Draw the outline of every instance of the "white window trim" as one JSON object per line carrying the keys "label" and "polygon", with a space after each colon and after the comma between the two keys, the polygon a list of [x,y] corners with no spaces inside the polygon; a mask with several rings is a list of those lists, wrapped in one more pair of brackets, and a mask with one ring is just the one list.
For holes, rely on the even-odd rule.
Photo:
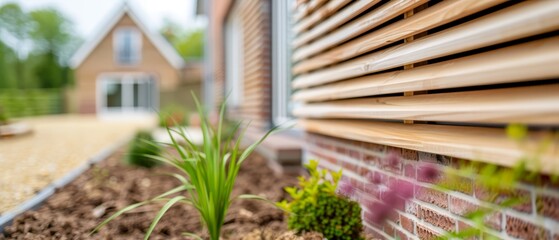
{"label": "white window trim", "polygon": [[240,107],[243,101],[244,85],[244,41],[242,19],[238,5],[242,2],[236,2],[233,7],[226,22],[225,35],[225,88],[225,94],[228,98],[226,99],[229,107]]}
{"label": "white window trim", "polygon": [[[158,110],[159,102],[159,94],[158,79],[154,74],[133,72],[117,72],[115,73],[103,73],[98,76],[96,80],[96,112],[101,115],[144,115]],[[144,110],[133,107],[133,101],[132,92],[134,82],[144,82],[152,80],[153,81],[152,98],[152,108],[154,109]],[[112,109],[106,108],[106,86],[105,82],[120,82],[127,87],[123,87],[123,99],[122,103],[123,107]],[[150,77],[150,79],[133,79],[139,76],[146,77]],[[116,77],[123,80],[109,80]]]}
{"label": "white window trim", "polygon": [[293,36],[291,32],[292,26],[292,20],[290,11],[293,0],[272,1],[272,34],[272,60],[271,58],[272,65],[271,69],[272,81],[272,120],[274,125],[281,125],[294,119],[291,114],[293,104],[290,99],[291,91],[292,68],[291,57],[291,41]]}
{"label": "white window trim", "polygon": [[[143,45],[142,38],[142,34],[140,30],[134,27],[118,27],[113,34],[113,58],[115,63],[120,66],[136,66],[141,62],[142,58],[142,49]],[[135,55],[137,57],[133,59],[133,62],[128,63],[124,63],[120,61],[118,56],[119,52],[117,51],[118,47],[118,39],[119,34],[124,31],[130,31],[134,34],[131,35],[134,40],[132,42],[136,46],[132,46],[132,50],[137,50]]]}

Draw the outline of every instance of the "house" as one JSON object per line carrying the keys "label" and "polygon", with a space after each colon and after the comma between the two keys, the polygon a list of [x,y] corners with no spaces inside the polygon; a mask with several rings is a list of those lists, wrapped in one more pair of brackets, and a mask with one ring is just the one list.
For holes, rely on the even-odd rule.
{"label": "house", "polygon": [[151,32],[141,21],[140,17],[127,4],[123,4],[102,28],[100,32],[86,42],[71,58],[71,65],[75,70],[76,87],[74,94],[75,107],[79,113],[95,113],[100,116],[125,116],[144,115],[152,112],[163,106],[171,104],[181,105],[193,109],[194,105],[190,96],[190,90],[200,95],[200,79],[199,64],[185,64],[182,58],[168,42],[160,34]]}
{"label": "house", "polygon": [[[225,0],[221,1],[203,1],[209,11],[209,26],[207,34],[209,46],[206,52],[206,69],[210,73],[204,81],[205,103],[214,103],[217,107],[227,95],[227,113],[229,118],[251,122],[245,138],[249,141],[256,139],[271,127],[277,125],[289,125],[290,116],[288,103],[289,96],[288,79],[290,75],[288,48],[288,36],[280,32],[272,32],[272,25],[285,28],[288,21],[287,15],[283,14],[272,22],[272,9],[279,9],[287,12],[288,1],[238,1]],[[300,170],[301,152],[301,140],[299,132],[289,131],[271,137],[260,146],[257,151],[271,160],[270,165],[279,172],[296,172]],[[280,8],[272,8],[272,4],[280,6]]]}
{"label": "house", "polygon": [[[288,119],[298,120],[297,136],[303,135],[301,146],[303,162],[316,158],[320,167],[335,170],[343,168],[344,176],[361,190],[367,187],[365,177],[371,174],[387,182],[419,182],[410,201],[385,223],[375,224],[365,217],[366,231],[382,239],[431,239],[446,232],[462,229],[472,223],[465,218],[466,212],[480,206],[491,206],[478,187],[475,174],[463,179],[461,188],[444,191],[421,179],[418,174],[426,163],[443,170],[460,169],[459,163],[495,164],[509,170],[525,157],[537,151],[538,158],[525,162],[528,168],[539,173],[540,182],[525,182],[516,191],[530,197],[527,202],[518,206],[501,209],[487,223],[488,229],[486,233],[501,239],[541,239],[559,236],[559,189],[548,178],[559,171],[559,143],[556,137],[543,141],[538,130],[559,128],[559,67],[559,37],[559,4],[554,1],[437,1],[417,0],[395,1],[344,1],[305,0],[289,1],[255,0],[208,0],[210,50],[208,54],[209,77],[205,81],[205,87],[212,89],[210,98],[217,106],[229,93],[230,116],[254,121],[261,132]],[[519,123],[528,127],[527,138],[521,144],[507,137],[506,126],[510,123]],[[380,196],[361,191],[359,198],[364,207],[366,216],[376,209],[367,209],[366,199],[379,200]],[[385,157],[391,153],[399,154],[398,160],[387,163]],[[533,150],[543,142],[550,144],[545,150]]]}

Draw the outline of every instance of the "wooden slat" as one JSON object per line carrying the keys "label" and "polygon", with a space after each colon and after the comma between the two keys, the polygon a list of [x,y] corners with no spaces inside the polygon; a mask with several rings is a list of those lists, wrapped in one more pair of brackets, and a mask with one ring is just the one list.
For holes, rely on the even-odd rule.
{"label": "wooden slat", "polygon": [[308,89],[297,91],[292,98],[297,101],[319,101],[397,93],[408,91],[420,91],[493,84],[508,83],[533,80],[559,78],[559,41],[558,37],[544,39],[482,53],[470,56],[407,70],[367,76]]}
{"label": "wooden slat", "polygon": [[331,47],[353,38],[390,20],[414,8],[427,2],[429,0],[395,0],[389,2],[359,18],[327,35],[322,37],[309,45],[303,46],[295,51],[293,54],[293,60],[298,61]]}
{"label": "wooden slat", "polygon": [[404,65],[488,46],[559,29],[559,5],[554,1],[530,1],[517,4],[511,7],[464,24],[423,38],[410,43],[400,45],[364,56],[340,65],[297,77],[293,83],[293,88],[301,88],[313,86],[372,73]]}
{"label": "wooden slat", "polygon": [[293,41],[293,46],[296,47],[300,46],[319,37],[328,32],[345,23],[356,16],[378,3],[381,0],[368,0],[366,1],[356,1],[352,4],[342,10],[326,20],[308,31],[301,34]]}
{"label": "wooden slat", "polygon": [[310,14],[318,8],[327,2],[329,0],[311,0],[311,1],[304,5],[303,4],[297,13],[296,13],[294,17],[295,21],[299,21]]}
{"label": "wooden slat", "polygon": [[[521,145],[514,141],[507,138],[504,129],[479,127],[444,126],[439,125],[393,123],[357,120],[300,120],[298,125],[307,131],[348,139],[391,146],[467,159],[478,160],[505,166],[514,166],[526,153],[527,149],[534,149],[541,141],[534,135]],[[546,152],[541,153],[541,163],[527,162],[528,168],[548,173],[557,172],[559,168],[559,143],[555,140],[550,145]]]}
{"label": "wooden slat", "polygon": [[[298,74],[343,61],[374,50],[392,43],[423,32],[488,8],[496,5],[506,0],[480,0],[478,1],[445,1],[428,8],[410,17],[358,38],[313,57],[295,65],[293,71]],[[303,58],[311,54],[303,54]]]}
{"label": "wooden slat", "polygon": [[297,107],[294,111],[295,116],[303,118],[343,118],[366,119],[383,119],[406,120],[457,122],[492,123],[505,124],[513,122],[534,125],[559,125],[559,83],[549,85],[488,90],[437,94],[432,94],[398,97],[368,98],[309,104]]}
{"label": "wooden slat", "polygon": [[322,7],[308,17],[302,20],[292,28],[295,33],[299,33],[313,26],[319,22],[325,19],[333,14],[343,7],[351,2],[351,0],[332,0],[327,3]]}

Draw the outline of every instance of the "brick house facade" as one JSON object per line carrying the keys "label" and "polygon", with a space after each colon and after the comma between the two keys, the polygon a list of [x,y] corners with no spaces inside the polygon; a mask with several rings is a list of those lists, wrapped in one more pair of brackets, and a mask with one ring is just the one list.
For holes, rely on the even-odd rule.
{"label": "brick house facade", "polygon": [[[396,182],[414,182],[413,197],[382,225],[365,220],[366,231],[382,239],[432,239],[446,232],[464,229],[471,224],[464,215],[480,207],[494,207],[475,181],[476,175],[462,176],[459,187],[450,191],[441,191],[435,183],[421,178],[418,173],[425,164],[431,164],[441,171],[457,169],[464,163],[494,164],[510,169],[524,153],[516,143],[506,137],[505,124],[516,122],[528,125],[534,145],[540,129],[557,129],[559,108],[559,98],[552,92],[558,89],[557,83],[559,58],[550,53],[557,50],[559,22],[552,20],[559,9],[552,2],[464,1],[344,1],[296,0],[292,9],[293,25],[293,94],[291,98],[296,104],[293,113],[299,120],[299,127],[304,133],[302,155],[303,163],[315,158],[322,168],[336,170],[342,168],[346,179],[358,188],[358,199],[365,208],[365,214],[375,209],[366,209],[366,202],[383,200],[383,186]],[[234,5],[239,3],[245,39],[242,51],[249,64],[245,66],[245,94],[260,93],[254,96],[255,103],[243,103],[239,117],[260,121],[257,127],[264,128],[270,125],[275,91],[270,75],[275,66],[270,60],[272,8],[267,0],[246,1],[214,1],[210,12],[216,97],[222,100],[225,78],[226,39],[223,35],[227,17]],[[522,196],[528,196],[529,201],[513,207],[500,210],[486,221],[489,235],[502,239],[559,239],[559,185],[550,180],[549,173],[556,172],[559,166],[559,144],[555,138],[542,156],[543,167],[536,182],[521,182],[516,192]],[[367,174],[383,179],[377,192],[368,191]],[[386,164],[386,155],[397,153],[401,157],[396,163]],[[257,62],[248,58],[267,58]],[[258,85],[258,90],[246,89]]]}

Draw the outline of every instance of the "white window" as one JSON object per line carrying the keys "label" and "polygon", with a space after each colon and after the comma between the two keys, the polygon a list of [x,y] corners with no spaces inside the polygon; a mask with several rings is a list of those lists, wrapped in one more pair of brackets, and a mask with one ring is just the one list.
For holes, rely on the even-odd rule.
{"label": "white window", "polygon": [[155,79],[152,75],[146,74],[137,74],[104,74],[99,77],[97,85],[98,112],[103,113],[141,113],[152,112],[157,109],[158,99],[158,94]]}
{"label": "white window", "polygon": [[278,125],[284,123],[289,120],[292,119],[291,114],[292,105],[290,100],[291,90],[291,48],[290,44],[292,39],[290,10],[291,8],[292,0],[287,0],[283,1],[271,1],[272,5],[272,74],[272,112],[273,124]]}
{"label": "white window", "polygon": [[228,97],[227,101],[228,106],[236,107],[241,106],[244,86],[243,75],[243,32],[242,19],[238,10],[238,5],[242,2],[236,2],[226,22],[225,35],[225,56],[226,70],[225,93]]}
{"label": "white window", "polygon": [[116,30],[113,37],[114,57],[117,64],[124,65],[134,65],[139,63],[141,59],[142,40],[140,31],[138,29],[131,27],[121,27]]}

